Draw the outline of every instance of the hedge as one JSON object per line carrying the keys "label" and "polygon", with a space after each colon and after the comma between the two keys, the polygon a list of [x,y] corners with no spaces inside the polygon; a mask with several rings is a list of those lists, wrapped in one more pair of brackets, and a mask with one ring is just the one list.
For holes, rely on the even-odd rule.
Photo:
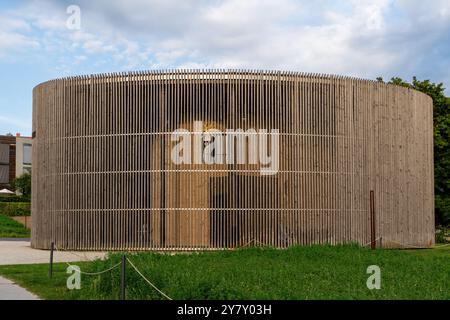
{"label": "hedge", "polygon": [[31,204],[28,202],[0,202],[0,214],[2,214],[8,216],[29,216],[31,213]]}
{"label": "hedge", "polygon": [[6,196],[2,195],[1,197],[0,195],[0,203],[3,202],[30,202],[30,198],[29,197],[13,195],[14,196]]}

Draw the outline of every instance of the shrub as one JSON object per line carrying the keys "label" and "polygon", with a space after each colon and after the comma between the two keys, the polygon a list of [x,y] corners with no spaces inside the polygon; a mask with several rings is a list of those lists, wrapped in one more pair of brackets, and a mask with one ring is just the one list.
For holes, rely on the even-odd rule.
{"label": "shrub", "polygon": [[31,213],[31,206],[29,202],[0,202],[0,214],[8,216],[29,216]]}
{"label": "shrub", "polygon": [[29,197],[31,194],[31,174],[26,172],[27,173],[24,173],[20,176],[15,179],[14,180],[12,184],[13,188],[19,191],[25,196]]}
{"label": "shrub", "polygon": [[446,243],[450,242],[446,239],[450,238],[450,229],[448,229],[444,227],[437,227],[436,230],[436,237],[435,239],[436,243]]}
{"label": "shrub", "polygon": [[30,202],[30,198],[26,196],[19,196],[16,195],[12,196],[0,196],[0,203],[3,202]]}

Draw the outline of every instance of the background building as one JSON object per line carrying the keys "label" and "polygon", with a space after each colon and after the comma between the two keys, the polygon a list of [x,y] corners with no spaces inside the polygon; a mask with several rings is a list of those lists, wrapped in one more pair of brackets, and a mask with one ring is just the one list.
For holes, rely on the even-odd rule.
{"label": "background building", "polygon": [[28,137],[16,136],[16,162],[15,160],[16,167],[15,172],[17,177],[25,173],[31,173],[32,157],[32,138]]}
{"label": "background building", "polygon": [[10,188],[10,184],[15,177],[15,136],[0,136],[0,188]]}
{"label": "background building", "polygon": [[0,136],[0,188],[11,188],[11,184],[14,179],[22,174],[22,173],[27,172],[31,173],[31,159],[32,137],[22,137],[19,133],[15,136],[8,136],[4,135]]}
{"label": "background building", "polygon": [[[411,89],[360,79],[286,72],[211,71],[172,71],[98,75],[58,79],[38,85],[33,92],[33,169],[32,208],[33,220],[32,247],[48,248],[53,240],[60,249],[122,250],[127,249],[190,250],[194,249],[225,248],[256,244],[284,247],[295,244],[336,243],[356,242],[367,245],[375,235],[379,244],[385,247],[412,246],[426,247],[434,243],[433,145],[432,100],[426,95]],[[171,157],[174,145],[171,133],[180,128],[193,132],[194,121],[202,121],[201,134],[209,129],[279,129],[279,168],[275,175],[262,175],[258,165],[242,164],[176,164]],[[374,197],[375,219],[371,214],[371,193]]]}

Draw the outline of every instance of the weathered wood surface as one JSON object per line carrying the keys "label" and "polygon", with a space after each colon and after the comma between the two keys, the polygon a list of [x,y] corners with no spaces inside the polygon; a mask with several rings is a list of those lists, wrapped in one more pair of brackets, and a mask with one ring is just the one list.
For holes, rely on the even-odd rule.
{"label": "weathered wood surface", "polygon": [[[39,84],[33,91],[33,143],[32,246],[38,248],[48,248],[53,240],[59,249],[88,250],[181,250],[225,248],[247,245],[268,245],[280,247],[301,244],[357,242],[361,244],[371,243],[369,190],[374,190],[376,217],[376,236],[383,246],[398,247],[402,244],[425,247],[434,244],[434,213],[432,101],[430,97],[410,89],[354,78],[290,72],[266,72],[238,70],[178,70],[122,73],[64,78]],[[217,129],[280,129],[279,170],[275,175],[261,176],[258,165],[222,164],[175,165],[171,160],[171,132],[180,127],[191,130],[194,120],[200,120]]]}

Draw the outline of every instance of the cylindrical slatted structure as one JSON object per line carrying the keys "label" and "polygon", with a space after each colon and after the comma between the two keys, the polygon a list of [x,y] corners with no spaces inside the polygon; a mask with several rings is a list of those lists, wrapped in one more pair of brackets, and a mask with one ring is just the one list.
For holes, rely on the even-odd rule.
{"label": "cylindrical slatted structure", "polygon": [[[90,250],[186,250],[228,248],[250,245],[266,245],[281,247],[298,244],[370,243],[373,228],[378,245],[385,247],[414,246],[426,247],[434,244],[433,139],[432,99],[426,95],[411,89],[355,78],[291,72],[273,72],[234,70],[178,70],[122,73],[63,78],[39,84],[33,91],[33,106],[32,247],[49,248],[52,240],[59,249]],[[370,197],[371,190],[374,196],[375,229],[372,225]]]}

